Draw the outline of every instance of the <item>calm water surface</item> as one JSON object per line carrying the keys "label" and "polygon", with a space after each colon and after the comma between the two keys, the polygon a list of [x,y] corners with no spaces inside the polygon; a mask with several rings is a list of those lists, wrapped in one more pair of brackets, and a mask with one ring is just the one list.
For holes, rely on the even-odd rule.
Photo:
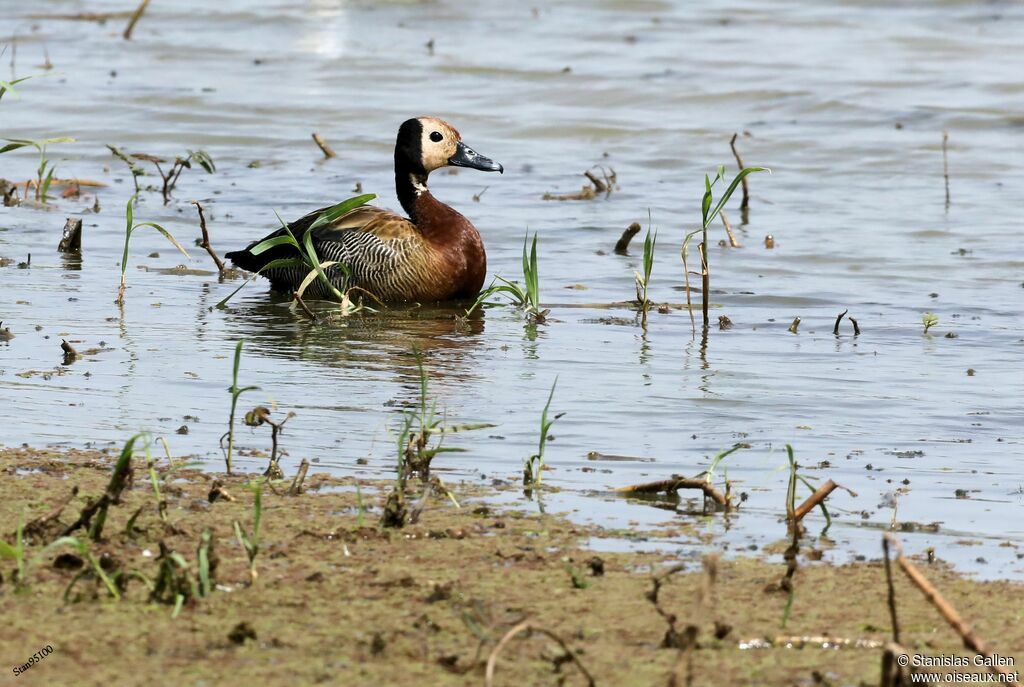
{"label": "calm water surface", "polygon": [[[288,471],[304,456],[337,473],[379,477],[391,474],[397,413],[418,394],[413,347],[424,355],[432,393],[452,420],[498,425],[451,440],[467,452],[441,456],[447,480],[517,479],[537,440],[540,412],[556,377],[554,441],[548,446],[547,509],[625,528],[694,518],[608,496],[610,487],[703,470],[712,454],[741,440],[752,447],[727,459],[728,475],[750,497],[737,517],[701,521],[713,545],[760,546],[784,537],[785,444],[791,443],[808,476],[833,478],[859,495],[835,493],[832,561],[879,554],[879,532],[892,522],[941,523],[938,532],[904,534],[911,551],[934,545],[940,557],[988,576],[1024,575],[1024,462],[1022,452],[1024,249],[1019,202],[1024,196],[1024,7],[1017,3],[728,2],[482,2],[154,2],[129,44],[119,38],[124,19],[101,24],[61,19],[55,15],[124,10],[124,1],[0,2],[4,33],[17,41],[0,62],[2,78],[40,73],[47,54],[54,68],[0,101],[0,136],[11,138],[75,137],[76,143],[50,146],[60,176],[99,180],[100,214],[91,214],[92,194],[39,207],[0,208],[0,254],[14,261],[0,270],[0,316],[16,337],[0,346],[0,443],[103,445],[144,429],[170,437],[174,450],[220,467],[232,349],[244,337],[243,382],[262,387],[244,400],[298,413],[282,436]],[[166,273],[183,259],[155,233],[139,232],[133,240],[123,315],[114,304],[130,177],[103,144],[166,156],[201,147],[214,156],[217,174],[187,171],[166,208],[157,193],[143,193],[135,217],[161,223],[190,245],[198,233],[192,199],[207,206],[215,246],[224,253],[272,229],[275,209],[289,218],[351,195],[357,182],[396,209],[390,160],[398,123],[423,112],[449,118],[477,150],[505,164],[505,175],[435,173],[434,193],[468,215],[486,238],[490,273],[517,278],[524,232],[539,232],[542,298],[552,308],[549,323],[532,329],[508,306],[461,326],[446,312],[408,311],[315,327],[259,283],[248,286],[225,311],[211,308],[237,285],[208,275]],[[660,232],[651,296],[660,302],[683,302],[680,242],[697,224],[704,172],[733,162],[728,145],[734,131],[747,164],[770,165],[774,174],[754,176],[748,221],[730,204],[742,249],[712,246],[714,318],[727,314],[735,327],[694,337],[686,312],[653,313],[646,333],[628,308],[595,308],[631,298],[638,256],[617,256],[609,250],[626,224],[649,221]],[[609,198],[572,202],[543,201],[544,192],[576,192],[595,163],[615,168],[620,186]],[[81,262],[54,251],[66,216],[82,216],[86,228]],[[0,177],[23,181],[34,174],[34,154],[20,151],[0,156]],[[60,365],[60,339],[95,351],[67,368]],[[944,206],[942,131],[948,129],[952,204]],[[847,308],[864,333],[832,335],[834,317]],[[686,539],[658,544],[683,556],[698,555],[704,545]],[[309,138],[318,130],[339,154],[326,162]],[[241,430],[242,448],[268,448],[268,436]],[[193,246],[191,268],[210,270],[206,255]],[[941,323],[922,336],[923,313],[937,313]],[[260,470],[266,459],[242,456],[244,469]],[[588,461],[591,452],[631,459]]]}

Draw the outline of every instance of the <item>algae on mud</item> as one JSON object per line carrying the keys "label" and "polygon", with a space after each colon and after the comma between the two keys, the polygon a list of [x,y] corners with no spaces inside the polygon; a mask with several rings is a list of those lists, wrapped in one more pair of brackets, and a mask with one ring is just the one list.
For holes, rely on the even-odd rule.
{"label": "algae on mud", "polygon": [[[20,666],[42,646],[52,645],[55,651],[18,678],[17,684],[248,684],[484,684],[484,666],[497,640],[525,618],[561,637],[601,685],[663,685],[675,668],[678,651],[662,648],[668,626],[649,599],[653,577],[681,560],[693,564],[660,586],[658,605],[699,630],[692,656],[694,684],[877,684],[883,643],[890,637],[884,570],[879,560],[834,567],[801,559],[794,603],[785,632],[779,628],[786,596],[770,590],[785,568],[780,556],[726,558],[719,563],[712,604],[697,613],[695,599],[704,581],[692,542],[675,527],[681,553],[601,553],[599,558],[583,542],[618,536],[615,532],[573,524],[558,516],[495,506],[488,501],[513,485],[455,486],[462,509],[440,498],[432,501],[416,526],[390,531],[373,526],[389,484],[310,474],[305,494],[289,497],[286,486],[264,489],[258,580],[250,587],[247,554],[233,537],[232,522],[250,523],[254,495],[242,487],[250,477],[202,472],[180,465],[175,471],[160,467],[161,494],[167,505],[167,523],[163,522],[150,484],[139,476],[110,510],[103,539],[91,546],[108,574],[130,570],[155,578],[160,550],[179,554],[195,577],[203,531],[213,533],[212,593],[188,601],[175,620],[170,605],[149,602],[145,583],[129,578],[120,601],[112,601],[102,583],[85,575],[65,602],[63,593],[76,572],[74,559],[56,551],[40,556],[45,535],[30,540],[24,590],[17,590],[10,563],[1,564],[5,622],[0,628],[0,652],[5,666]],[[22,449],[0,449],[0,537],[10,542],[17,524],[49,515],[78,488],[55,522],[70,524],[87,499],[103,493],[114,458],[105,452]],[[1001,655],[1024,660],[1024,611],[1019,583],[974,581],[936,563],[926,573]],[[495,684],[583,684],[583,679],[556,643],[534,632],[507,642],[497,663]],[[910,583],[900,578],[896,585],[903,644],[925,654],[965,655],[956,637]],[[823,649],[811,639],[796,649],[773,639],[780,635],[853,640],[841,648]],[[208,500],[215,480],[236,498]]]}

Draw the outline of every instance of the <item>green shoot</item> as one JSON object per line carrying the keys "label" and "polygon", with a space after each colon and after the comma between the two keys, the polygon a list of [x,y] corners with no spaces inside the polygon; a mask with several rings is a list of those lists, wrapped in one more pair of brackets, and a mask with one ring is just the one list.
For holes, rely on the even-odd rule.
{"label": "green shoot", "polygon": [[[408,478],[416,473],[424,484],[431,483],[431,462],[439,453],[461,452],[466,449],[443,446],[444,435],[492,427],[489,423],[454,425],[445,424],[445,417],[437,415],[437,401],[428,402],[428,378],[421,357],[417,351],[416,356],[420,379],[420,397],[417,410],[408,412],[403,415],[397,438],[397,477],[395,485],[386,502],[381,522],[383,527],[403,527],[408,517],[405,501],[405,489]],[[454,498],[435,477],[433,483],[437,484],[457,506]]]}
{"label": "green shoot", "polygon": [[255,584],[258,576],[255,562],[259,551],[260,537],[260,527],[262,515],[262,499],[263,481],[257,481],[247,486],[254,494],[253,515],[253,526],[251,532],[247,533],[242,530],[238,521],[234,521],[234,530],[239,543],[243,546],[249,561],[250,584]]}
{"label": "green shoot", "polygon": [[213,578],[215,563],[212,559],[213,555],[213,538],[209,529],[205,529],[201,536],[201,541],[197,551],[199,584],[198,589],[198,595],[201,597],[206,597],[210,595],[213,590]]}
{"label": "green shoot", "polygon": [[3,95],[9,92],[16,97],[17,93],[12,86],[32,78],[32,75],[20,78],[9,81],[0,80],[0,99],[2,99]]}
{"label": "green shoot", "polygon": [[227,474],[232,474],[232,462],[234,442],[234,424],[238,399],[242,394],[260,388],[256,386],[238,387],[238,374],[240,365],[241,355],[244,340],[240,339],[236,345],[233,364],[232,383],[228,390],[231,395],[231,406],[228,431],[221,438],[222,447],[224,437],[228,437],[228,444],[225,456]]}
{"label": "green shoot", "polygon": [[14,560],[16,564],[16,588],[21,589],[27,584],[26,577],[25,554],[25,549],[23,536],[24,524],[24,517],[19,523],[16,530],[14,543],[10,544],[0,539],[0,558]]}
{"label": "green shoot", "polygon": [[181,554],[168,550],[164,543],[160,542],[160,555],[158,559],[160,565],[155,582],[151,585],[150,600],[174,605],[171,617],[176,618],[179,614],[185,601],[197,596],[197,591],[195,583],[189,573],[188,563]]}
{"label": "green shoot", "polygon": [[531,455],[525,462],[524,466],[523,481],[524,487],[530,488],[540,485],[544,463],[544,455],[547,440],[551,426],[565,413],[560,413],[549,418],[549,411],[557,383],[556,377],[541,415],[539,446],[537,454]]}
{"label": "green shoot", "polygon": [[56,166],[51,164],[47,156],[47,145],[58,143],[73,143],[75,139],[68,137],[60,137],[41,140],[19,139],[6,139],[8,144],[0,148],[0,154],[28,146],[35,147],[40,156],[35,183],[35,199],[43,204],[47,203],[48,191],[54,178]]}
{"label": "green shoot", "polygon": [[648,289],[653,266],[655,248],[657,236],[657,232],[652,236],[649,228],[644,242],[643,273],[634,271],[637,301],[642,313],[642,325],[646,330],[648,313],[651,305],[648,294]]}
{"label": "green shoot", "polygon": [[116,463],[109,483],[104,493],[96,503],[96,507],[88,533],[90,540],[97,541],[101,538],[108,510],[110,505],[117,502],[129,479],[131,460],[134,456],[136,441],[143,440],[147,451],[150,441],[149,435],[142,433],[129,438],[122,450]]}
{"label": "green shoot", "polygon": [[145,171],[134,162],[136,160],[153,164],[162,180],[162,194],[165,206],[169,203],[171,194],[183,171],[192,168],[192,162],[195,162],[210,175],[216,171],[215,165],[210,155],[203,150],[195,151],[188,150],[186,156],[176,156],[168,171],[164,171],[161,165],[167,164],[167,160],[151,155],[139,153],[127,154],[115,147],[107,144],[113,155],[125,163],[131,171],[135,188],[135,194],[139,193],[138,177],[145,175]]}
{"label": "green shoot", "polygon": [[923,328],[924,326],[923,334],[928,334],[929,329],[934,326],[936,326],[939,322],[938,316],[930,312],[928,312],[923,315],[922,320]]}
{"label": "green shoot", "polygon": [[467,317],[490,297],[501,294],[509,298],[512,304],[525,310],[529,319],[533,323],[543,323],[549,311],[541,309],[539,299],[539,278],[537,254],[537,242],[538,236],[535,232],[531,243],[528,232],[523,242],[522,263],[525,287],[501,277],[496,278],[501,284],[493,283],[479,294],[476,300],[466,311]]}
{"label": "green shoot", "polygon": [[102,581],[110,596],[119,601],[121,594],[113,579],[105,572],[98,559],[91,551],[88,541],[70,536],[65,536],[59,538],[47,546],[44,553],[63,546],[69,546],[75,550],[77,554],[89,564],[74,577],[65,590],[64,597],[66,602],[71,591],[77,582],[90,572]]}
{"label": "green shoot", "polygon": [[191,259],[186,251],[170,232],[158,224],[151,222],[134,223],[133,206],[138,194],[134,194],[128,201],[126,209],[126,229],[121,268],[121,280],[116,303],[121,306],[124,302],[124,295],[126,287],[126,274],[130,240],[135,230],[144,227],[153,228],[161,234],[187,258]]}
{"label": "green shoot", "polygon": [[690,240],[697,234],[702,234],[702,240],[698,247],[701,259],[703,328],[709,328],[710,282],[710,272],[708,264],[708,228],[720,213],[736,189],[750,173],[771,170],[761,167],[747,167],[737,174],[722,195],[716,202],[713,195],[713,188],[718,181],[725,181],[725,166],[719,166],[714,181],[705,174],[705,190],[702,200],[702,228],[689,233],[685,237],[681,253],[684,266],[688,310],[693,324],[693,314],[690,293],[688,261]]}

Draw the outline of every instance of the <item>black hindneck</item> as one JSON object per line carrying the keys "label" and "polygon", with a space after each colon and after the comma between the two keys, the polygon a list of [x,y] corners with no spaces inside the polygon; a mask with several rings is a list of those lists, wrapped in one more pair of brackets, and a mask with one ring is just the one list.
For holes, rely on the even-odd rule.
{"label": "black hindneck", "polygon": [[413,169],[410,165],[396,161],[395,182],[397,196],[404,210],[415,223],[416,219],[416,200],[421,193],[427,192],[427,176],[421,172]]}

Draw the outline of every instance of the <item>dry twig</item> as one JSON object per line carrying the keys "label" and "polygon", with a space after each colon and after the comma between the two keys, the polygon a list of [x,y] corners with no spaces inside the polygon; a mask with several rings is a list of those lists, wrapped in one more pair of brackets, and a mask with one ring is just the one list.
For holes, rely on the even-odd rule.
{"label": "dry twig", "polygon": [[150,0],[141,0],[141,2],[132,15],[127,25],[123,34],[124,40],[131,40],[132,34],[135,26],[147,8]]}
{"label": "dry twig", "polygon": [[633,222],[624,230],[621,236],[615,245],[614,252],[617,254],[623,255],[628,254],[628,248],[631,241],[634,237],[641,229],[641,225],[637,222]]}
{"label": "dry twig", "polygon": [[223,261],[212,248],[210,241],[203,208],[199,201],[192,201],[197,208],[202,236],[202,241],[199,245],[205,249],[214,261],[219,273],[220,278],[224,278],[228,270]]}
{"label": "dry twig", "polygon": [[336,157],[336,154],[333,150],[320,135],[319,133],[313,132],[312,138],[327,159]]}
{"label": "dry twig", "polygon": [[[735,132],[730,142],[730,146],[738,165],[740,171],[746,168],[736,146],[736,141],[738,137],[738,133]],[[740,206],[741,210],[746,210],[749,206],[749,198],[748,181],[746,177],[744,177],[741,182],[742,188],[742,200]]]}
{"label": "dry twig", "polygon": [[672,478],[672,479],[627,486],[615,489],[616,493],[631,494],[670,493],[683,489],[699,489],[703,491],[705,496],[711,499],[724,508],[729,509],[731,505],[728,499],[723,495],[710,483],[703,479],[689,478]]}
{"label": "dry twig", "polygon": [[[734,234],[730,223],[724,211],[720,211],[720,216],[729,240],[730,246],[733,248],[740,248],[743,246],[737,240]],[[744,177],[744,182],[747,180]]]}
{"label": "dry twig", "polygon": [[485,687],[494,687],[494,674],[498,657],[506,644],[517,635],[523,632],[530,631],[538,632],[548,637],[557,643],[577,667],[586,679],[589,687],[595,687],[596,681],[576,655],[558,635],[544,628],[535,625],[529,620],[524,620],[513,627],[504,635],[489,655],[486,666],[485,679]]}

